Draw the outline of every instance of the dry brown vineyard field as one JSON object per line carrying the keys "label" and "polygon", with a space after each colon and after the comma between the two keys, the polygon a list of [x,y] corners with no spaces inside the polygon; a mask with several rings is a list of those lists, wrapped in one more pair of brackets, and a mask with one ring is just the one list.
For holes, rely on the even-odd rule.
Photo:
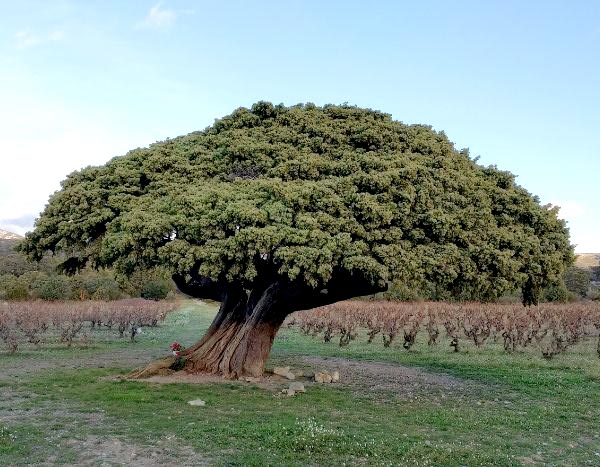
{"label": "dry brown vineyard field", "polygon": [[428,346],[436,345],[442,335],[446,335],[454,352],[460,352],[461,341],[468,340],[478,349],[490,342],[502,342],[505,351],[509,352],[530,347],[537,348],[545,358],[551,358],[586,338],[598,338],[597,353],[600,358],[600,302],[583,302],[568,304],[547,304],[526,308],[519,304],[501,304],[424,302],[406,303],[379,301],[346,301],[312,310],[296,313],[287,319],[286,324],[290,327],[297,327],[305,334],[322,337],[326,343],[336,338],[341,346],[346,346],[362,332],[366,334],[368,344],[378,339],[385,348],[400,340],[404,349],[408,350],[415,344],[419,333],[425,333]]}
{"label": "dry brown vineyard field", "polygon": [[115,301],[72,301],[68,302],[26,301],[6,302],[0,303],[0,337],[9,352],[13,353],[24,345],[32,345],[39,348],[41,344],[48,344],[53,342],[62,343],[69,347],[76,341],[85,341],[98,333],[89,334],[88,330],[108,330],[117,333],[121,338],[127,335],[133,341],[142,326],[155,326],[164,319],[168,313],[178,308],[179,304],[170,300],[160,302],[141,299],[124,299]]}
{"label": "dry brown vineyard field", "polygon": [[[336,341],[341,346],[347,346],[362,333],[369,344],[378,342],[387,348],[397,343],[407,350],[412,348],[420,334],[425,335],[428,346],[435,346],[446,336],[452,352],[460,352],[462,342],[469,341],[476,348],[483,348],[486,344],[501,342],[506,353],[533,347],[548,360],[584,339],[597,338],[597,351],[600,358],[600,302],[583,302],[568,304],[545,304],[527,309],[519,304],[501,304],[425,302],[345,301],[328,306],[293,314],[284,322],[287,327],[295,327],[305,334],[315,337],[320,336],[325,342]],[[115,301],[54,302],[34,301],[0,303],[0,338],[9,352],[15,352],[25,345],[39,348],[42,344],[61,343],[69,347],[75,342],[84,342],[98,335],[94,330],[110,331],[122,338],[126,336],[133,341],[142,326],[155,326],[180,305],[176,302],[157,302],[140,299],[128,299]]]}

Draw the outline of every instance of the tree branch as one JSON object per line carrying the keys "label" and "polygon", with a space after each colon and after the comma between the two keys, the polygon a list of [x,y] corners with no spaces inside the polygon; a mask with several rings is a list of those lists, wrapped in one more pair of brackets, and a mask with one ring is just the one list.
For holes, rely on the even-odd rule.
{"label": "tree branch", "polygon": [[290,309],[290,312],[314,308],[327,305],[352,298],[367,295],[383,292],[387,290],[387,284],[382,286],[371,284],[369,280],[357,273],[338,273],[327,284],[324,288],[314,289],[305,284],[292,284],[289,289],[286,306]]}
{"label": "tree branch", "polygon": [[178,289],[185,294],[193,297],[213,300],[221,302],[226,291],[226,285],[219,282],[214,281],[208,277],[202,276],[194,272],[189,272],[188,275],[178,274],[173,275],[172,277]]}

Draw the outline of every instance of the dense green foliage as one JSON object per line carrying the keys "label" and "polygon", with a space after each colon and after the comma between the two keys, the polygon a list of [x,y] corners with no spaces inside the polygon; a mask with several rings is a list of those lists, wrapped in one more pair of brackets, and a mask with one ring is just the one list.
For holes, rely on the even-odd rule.
{"label": "dense green foliage", "polygon": [[0,276],[0,300],[24,300],[31,299],[54,300],[84,300],[88,299],[101,300],[116,300],[124,295],[111,271],[95,271],[85,270],[78,274],[69,277],[62,274],[33,271],[18,276],[7,274]]}
{"label": "dense green foliage", "polygon": [[58,271],[60,263],[66,259],[64,255],[45,255],[40,262],[30,262],[17,248],[19,240],[4,240],[0,241],[0,300],[20,300],[35,299],[58,300],[114,300],[125,297],[147,297],[153,299],[162,299],[175,290],[169,273],[162,268],[138,269],[132,274],[127,276],[116,274],[114,270],[85,268],[68,277]]}
{"label": "dense green foliage", "polygon": [[152,279],[145,283],[140,293],[140,296],[145,299],[152,300],[161,300],[166,298],[171,290],[171,287],[169,282],[163,279]]}
{"label": "dense green foliage", "polygon": [[96,270],[86,269],[78,273],[70,276],[54,272],[30,271],[20,275],[8,274],[0,275],[0,300],[27,300],[31,299],[54,300],[115,300],[126,297],[141,297],[156,300],[165,298],[174,290],[172,281],[166,279],[163,274],[153,271],[143,271],[133,277],[136,281],[131,281],[126,278],[117,276],[112,270]]}
{"label": "dense green foliage", "polygon": [[122,297],[123,294],[114,274],[110,271],[92,271],[88,270],[81,274],[73,276],[73,286],[76,297],[83,299],[106,300],[115,300]]}
{"label": "dense green foliage", "polygon": [[572,266],[565,271],[564,282],[567,289],[571,292],[582,298],[586,297],[591,285],[591,275],[590,271],[579,267]]}
{"label": "dense green foliage", "polygon": [[35,283],[34,289],[36,296],[44,300],[59,300],[73,297],[73,291],[71,282],[67,276],[55,274],[45,277]]}
{"label": "dense green foliage", "polygon": [[544,301],[551,302],[556,302],[565,303],[577,300],[577,296],[572,292],[569,291],[563,283],[559,284],[551,285],[544,289]]}
{"label": "dense green foliage", "polygon": [[379,291],[385,283],[395,282],[409,289],[431,290],[439,298],[491,300],[521,287],[525,304],[536,302],[544,286],[559,282],[565,267],[573,258],[567,230],[554,209],[540,205],[539,200],[517,185],[512,174],[475,163],[466,150],[457,151],[445,135],[422,125],[405,125],[380,112],[346,106],[317,107],[311,104],[288,107],[261,102],[249,109],[241,108],[205,130],[131,151],[101,167],[89,167],[69,175],[37,221],[35,231],[28,235],[22,250],[39,259],[47,250],[63,251],[71,258],[63,264],[68,271],[90,262],[97,266],[116,266],[118,270],[131,275],[137,268],[161,265],[178,274],[194,273],[220,283],[237,283],[250,290],[266,277],[307,284],[317,290],[343,274],[359,277]]}
{"label": "dense green foliage", "polygon": [[44,256],[41,261],[37,262],[28,261],[25,255],[17,251],[19,240],[11,239],[0,239],[0,275],[9,274],[19,276],[27,272],[36,271],[53,272],[61,259],[51,256]]}
{"label": "dense green foliage", "polygon": [[591,280],[596,282],[600,282],[600,266],[596,266],[591,269]]}
{"label": "dense green foliage", "polygon": [[19,278],[11,274],[0,275],[0,300],[24,300],[29,298],[29,289],[28,284],[26,284],[24,280],[19,280]]}
{"label": "dense green foliage", "polygon": [[133,297],[141,297],[155,300],[165,298],[170,293],[174,292],[174,288],[169,271],[158,266],[157,268],[149,269],[138,268],[129,275],[117,275],[117,280],[122,291],[127,295]]}

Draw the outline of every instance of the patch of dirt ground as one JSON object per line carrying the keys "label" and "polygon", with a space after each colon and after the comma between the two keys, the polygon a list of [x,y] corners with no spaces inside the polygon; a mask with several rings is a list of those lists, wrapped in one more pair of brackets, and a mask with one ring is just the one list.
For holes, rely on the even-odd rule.
{"label": "patch of dirt ground", "polygon": [[9,388],[0,388],[0,424],[9,427],[20,424],[25,421],[45,428],[45,439],[50,446],[56,446],[46,455],[49,446],[33,446],[34,455],[46,457],[39,465],[56,465],[65,463],[63,456],[69,452],[76,453],[76,465],[110,466],[115,465],[140,466],[203,466],[211,463],[173,434],[167,434],[151,445],[144,445],[114,436],[100,436],[86,432],[91,429],[110,433],[113,420],[106,417],[103,411],[87,412],[80,411],[76,408],[60,401],[42,400],[31,404],[38,396],[32,393],[14,391]]}
{"label": "patch of dirt ground", "polygon": [[[291,371],[296,373],[301,372],[308,376],[297,376],[295,380],[302,382],[308,386],[316,384],[311,376],[316,372],[323,371],[332,372],[336,370],[340,372],[340,382],[332,383],[332,387],[348,388],[357,394],[384,393],[397,398],[410,398],[425,395],[437,395],[441,397],[464,394],[475,388],[476,383],[453,377],[448,375],[430,372],[419,368],[404,366],[399,364],[354,360],[336,357],[327,358],[310,356],[302,356],[284,360],[286,365],[291,366]],[[211,384],[216,383],[239,384],[253,384],[264,389],[278,393],[290,384],[290,380],[267,372],[264,377],[236,380],[226,379],[217,375],[191,374],[182,371],[167,375],[158,375],[135,381],[163,384],[181,383],[194,384]]]}
{"label": "patch of dirt ground", "polygon": [[68,440],[66,445],[77,450],[80,454],[78,465],[110,466],[115,465],[124,465],[137,467],[148,466],[199,466],[210,465],[210,463],[203,459],[191,448],[179,447],[175,452],[172,447],[180,443],[174,435],[166,435],[160,439],[156,445],[150,446],[142,446],[113,437],[89,436],[81,440]]}
{"label": "patch of dirt ground", "polygon": [[143,365],[159,357],[164,353],[149,349],[116,349],[82,357],[77,355],[62,356],[46,355],[20,360],[11,366],[11,361],[5,361],[0,367],[0,382],[6,381],[13,384],[19,380],[19,378],[36,375],[45,370],[63,369],[96,368],[120,368],[129,369],[134,367]]}
{"label": "patch of dirt ground", "polygon": [[463,380],[445,374],[433,373],[423,369],[391,363],[355,360],[336,357],[320,357],[306,356],[300,358],[303,364],[311,366],[316,371],[330,371],[338,370],[340,374],[340,383],[349,386],[357,386],[364,389],[377,390],[393,390],[402,392],[423,387],[438,388],[449,390],[464,388],[467,383]]}
{"label": "patch of dirt ground", "polygon": [[[136,381],[163,384],[183,383],[184,384],[241,384],[251,384],[267,390],[273,390],[278,391],[284,386],[289,385],[290,380],[275,375],[267,374],[260,378],[242,378],[238,380],[224,378],[218,375],[204,374],[193,374],[183,371],[179,371],[168,375],[156,375],[146,378],[131,380]],[[112,379],[117,380],[126,378],[119,376],[106,379]],[[297,380],[305,382],[302,377]]]}

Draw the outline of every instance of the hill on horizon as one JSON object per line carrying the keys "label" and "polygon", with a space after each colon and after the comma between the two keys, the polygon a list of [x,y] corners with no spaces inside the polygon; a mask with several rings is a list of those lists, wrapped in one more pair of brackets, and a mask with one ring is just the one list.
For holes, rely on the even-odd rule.
{"label": "hill on horizon", "polygon": [[[1,229],[0,230],[0,255],[4,260],[7,258],[15,259],[21,255],[15,251],[16,245],[24,238],[17,234]],[[6,272],[2,266],[0,266],[0,275],[2,272]]]}
{"label": "hill on horizon", "polygon": [[579,253],[581,254],[576,254],[576,258],[575,265],[582,268],[590,268],[600,266],[600,253]]}
{"label": "hill on horizon", "polygon": [[20,240],[24,238],[24,237],[20,235],[6,230],[0,229],[0,240]]}
{"label": "hill on horizon", "polygon": [[53,272],[56,268],[57,260],[51,256],[46,257],[39,263],[28,261],[26,257],[21,253],[15,250],[16,245],[25,237],[3,229],[0,229],[0,276],[7,274],[21,275],[26,272],[33,271]]}

